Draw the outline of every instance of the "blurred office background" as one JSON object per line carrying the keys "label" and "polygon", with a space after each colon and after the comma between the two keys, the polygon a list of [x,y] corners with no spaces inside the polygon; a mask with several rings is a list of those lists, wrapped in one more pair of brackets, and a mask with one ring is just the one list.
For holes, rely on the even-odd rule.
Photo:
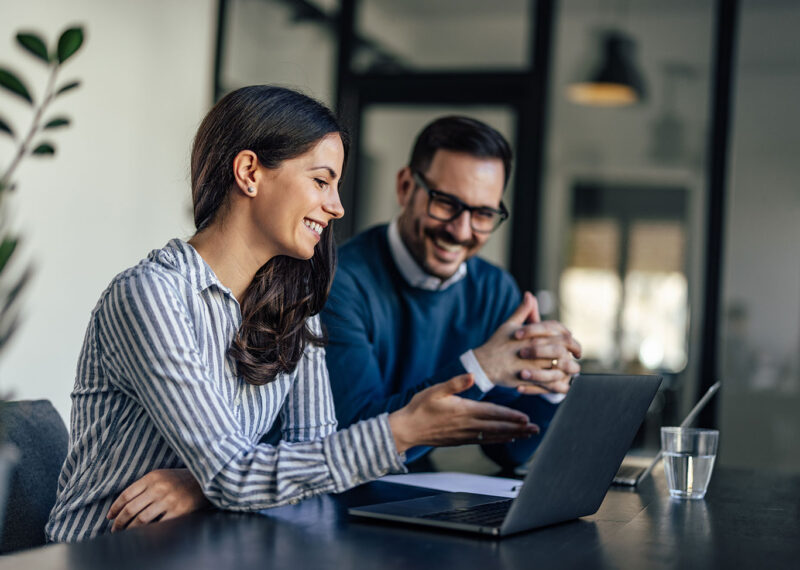
{"label": "blurred office background", "polygon": [[[800,48],[795,39],[800,20],[800,3],[789,0],[435,0],[75,0],[68,2],[32,0],[2,6],[0,63],[43,83],[12,38],[16,32],[33,29],[53,37],[68,24],[85,24],[87,43],[63,73],[83,79],[83,86],[58,103],[75,121],[70,129],[56,135],[60,151],[53,160],[29,160],[18,173],[13,218],[38,271],[25,299],[25,323],[0,359],[0,386],[17,398],[48,397],[67,418],[76,360],[91,309],[111,277],[172,237],[192,235],[187,161],[194,130],[216,97],[245,84],[278,83],[302,89],[341,111],[356,140],[342,195],[348,214],[336,230],[341,240],[395,215],[394,175],[407,159],[413,137],[428,120],[446,113],[469,113],[495,126],[511,140],[517,152],[515,171],[505,197],[513,215],[486,247],[484,256],[512,272],[522,287],[537,291],[546,317],[563,320],[584,344],[584,370],[664,374],[665,382],[636,441],[637,448],[657,448],[658,426],[678,423],[708,386],[720,378],[723,388],[700,422],[721,428],[720,464],[800,471],[800,169]],[[626,89],[599,90],[588,84],[606,65],[606,72],[626,79]],[[24,123],[26,108],[2,94],[0,114]],[[8,164],[13,146],[0,139],[0,165]]]}

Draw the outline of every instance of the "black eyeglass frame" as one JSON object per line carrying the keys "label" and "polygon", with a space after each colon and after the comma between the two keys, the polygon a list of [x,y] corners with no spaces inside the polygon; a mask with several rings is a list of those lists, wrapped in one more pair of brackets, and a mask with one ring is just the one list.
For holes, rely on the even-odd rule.
{"label": "black eyeglass frame", "polygon": [[[451,194],[430,187],[422,174],[416,170],[412,170],[412,176],[416,184],[427,192],[429,197],[427,209],[428,216],[439,221],[448,222],[453,221],[463,214],[465,210],[469,212],[470,216],[470,225],[472,230],[477,233],[487,234],[494,232],[509,216],[509,212],[501,200],[499,209],[492,208],[487,206],[470,206]],[[458,208],[457,212],[448,218],[444,218],[431,214],[431,205],[433,200],[438,197],[445,198],[455,203]],[[493,228],[489,230],[475,229],[472,214],[476,211],[489,211],[499,216]]]}

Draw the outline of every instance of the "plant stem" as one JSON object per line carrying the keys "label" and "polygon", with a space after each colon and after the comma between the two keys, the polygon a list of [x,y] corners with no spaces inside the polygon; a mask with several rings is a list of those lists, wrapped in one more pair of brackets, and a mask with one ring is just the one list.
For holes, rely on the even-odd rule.
{"label": "plant stem", "polygon": [[41,103],[36,110],[28,133],[19,146],[16,155],[0,180],[0,189],[5,189],[10,185],[12,176],[14,172],[27,152],[32,140],[39,128],[44,111],[53,99],[55,95],[54,88],[56,77],[59,67],[59,63],[53,63],[52,70],[50,74],[44,96]]}

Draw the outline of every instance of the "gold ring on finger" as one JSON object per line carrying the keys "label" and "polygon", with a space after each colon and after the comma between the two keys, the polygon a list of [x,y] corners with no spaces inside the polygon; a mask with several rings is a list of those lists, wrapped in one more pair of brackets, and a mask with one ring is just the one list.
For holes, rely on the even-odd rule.
{"label": "gold ring on finger", "polygon": [[556,358],[555,358],[551,360],[551,368],[557,368],[558,366],[559,360]]}

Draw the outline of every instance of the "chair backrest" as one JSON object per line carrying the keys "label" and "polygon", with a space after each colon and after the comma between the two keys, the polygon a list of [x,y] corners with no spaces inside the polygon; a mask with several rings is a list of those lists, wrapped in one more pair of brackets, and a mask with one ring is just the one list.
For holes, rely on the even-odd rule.
{"label": "chair backrest", "polygon": [[0,404],[0,417],[7,440],[18,448],[19,460],[11,479],[0,541],[0,552],[6,552],[43,545],[45,541],[44,528],[56,498],[58,480],[68,449],[68,433],[62,418],[49,401],[45,400],[7,402]]}

